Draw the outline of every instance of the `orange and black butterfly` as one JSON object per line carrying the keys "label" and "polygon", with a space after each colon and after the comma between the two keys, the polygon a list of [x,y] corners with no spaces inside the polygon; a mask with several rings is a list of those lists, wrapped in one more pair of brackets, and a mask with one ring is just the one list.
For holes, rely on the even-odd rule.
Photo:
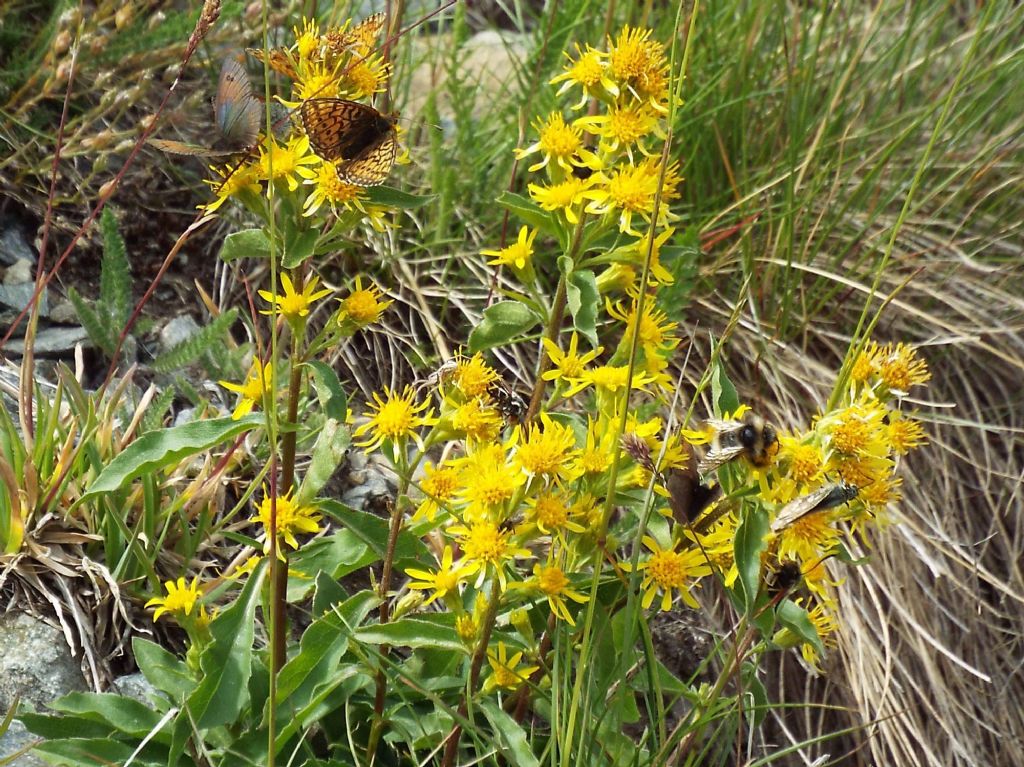
{"label": "orange and black butterfly", "polygon": [[265,53],[262,49],[248,48],[247,52],[268,66],[273,70],[293,80],[299,79],[297,72],[296,65],[288,49],[282,48],[277,48],[269,50]]}
{"label": "orange and black butterfly", "polygon": [[239,153],[251,147],[258,138],[260,128],[261,106],[254,94],[244,68],[235,59],[227,58],[222,65],[214,105],[214,113],[217,137],[210,147],[166,139],[150,139],[149,143],[159,149],[168,153],[205,157],[221,157]]}
{"label": "orange and black butterfly", "polygon": [[333,52],[340,53],[350,50],[354,50],[363,54],[369,53],[384,27],[386,20],[386,14],[378,12],[361,21],[350,29],[342,31],[329,31],[326,36],[327,43]]}
{"label": "orange and black butterfly", "polygon": [[394,117],[384,115],[369,105],[338,98],[312,98],[303,103],[300,110],[301,121],[314,152],[324,160],[334,162],[339,181],[358,186],[376,186],[384,183],[394,163],[397,151],[397,136]]}

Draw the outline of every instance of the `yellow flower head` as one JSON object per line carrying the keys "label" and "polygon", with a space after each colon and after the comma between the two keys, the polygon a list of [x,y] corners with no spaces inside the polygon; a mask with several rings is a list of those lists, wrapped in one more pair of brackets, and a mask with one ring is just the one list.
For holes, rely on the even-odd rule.
{"label": "yellow flower head", "polygon": [[198,206],[207,214],[215,212],[230,198],[239,196],[245,193],[258,195],[261,190],[259,179],[259,169],[251,164],[244,164],[233,171],[214,166],[209,167],[217,177],[216,179],[204,181],[215,189],[216,197],[212,202]]}
{"label": "yellow flower head", "polygon": [[699,605],[690,592],[692,582],[712,572],[702,552],[697,549],[691,549],[681,552],[674,551],[674,546],[664,550],[652,536],[644,536],[643,543],[651,552],[651,556],[639,563],[638,569],[643,571],[644,575],[641,588],[644,592],[641,603],[645,609],[650,607],[659,591],[663,594],[659,608],[664,611],[670,610],[673,600],[673,593],[677,592],[688,606],[698,609]]}
{"label": "yellow flower head", "polygon": [[520,662],[524,653],[520,651],[509,657],[507,648],[504,642],[499,642],[497,655],[488,649],[488,662],[492,670],[491,674],[485,681],[483,685],[484,692],[490,692],[496,688],[514,690],[526,683],[532,674],[538,670],[539,666],[519,667]]}
{"label": "yellow flower head", "polygon": [[513,588],[534,592],[541,594],[546,598],[552,613],[557,618],[566,622],[575,627],[575,622],[570,614],[565,599],[569,599],[580,604],[586,603],[590,597],[571,587],[571,582],[560,566],[552,563],[542,565],[538,563],[533,567],[533,577],[524,582],[512,584]]}
{"label": "yellow flower head", "polygon": [[468,526],[458,525],[449,528],[448,532],[455,537],[464,553],[467,565],[474,565],[481,570],[480,577],[484,577],[484,571],[492,571],[497,575],[501,590],[505,591],[507,587],[505,565],[515,559],[532,556],[528,550],[514,544],[511,540],[512,533],[501,528],[494,522],[486,520],[472,523]]}
{"label": "yellow flower head", "polygon": [[[175,581],[167,580],[164,585],[167,592],[167,597],[155,597],[147,601],[145,607],[156,606],[153,618],[154,622],[166,613],[174,614],[179,617],[184,616],[190,616],[195,605],[201,598],[198,577],[193,578],[192,583],[186,586],[184,577],[180,577]],[[200,609],[203,609],[200,602]]]}
{"label": "yellow flower head", "polygon": [[[272,304],[281,315],[288,321],[295,321],[308,315],[311,304],[330,293],[329,289],[316,290],[318,277],[314,275],[303,287],[302,291],[297,293],[289,275],[282,273],[281,280],[284,290],[284,295],[278,295],[266,290],[257,291],[262,298]],[[262,314],[271,315],[275,314],[274,309],[261,311]]]}
{"label": "yellow flower head", "polygon": [[554,479],[572,479],[572,463],[578,452],[575,447],[575,436],[571,427],[554,422],[546,413],[541,413],[542,426],[535,424],[525,429],[517,429],[517,437],[522,437],[522,441],[517,445],[514,459],[517,466],[528,475],[542,476]]}
{"label": "yellow flower head", "polygon": [[493,256],[494,260],[487,262],[492,265],[512,267],[518,271],[525,271],[530,264],[533,254],[533,243],[537,235],[537,230],[530,232],[527,226],[523,226],[520,231],[516,242],[500,250],[483,250],[480,255]]}
{"label": "yellow flower head", "polygon": [[366,288],[362,287],[361,276],[357,276],[352,290],[348,297],[342,300],[336,315],[337,322],[343,326],[352,325],[358,328],[365,327],[379,320],[384,311],[394,302],[390,300],[382,301],[383,292],[376,286],[372,284]]}
{"label": "yellow flower head", "polygon": [[352,436],[357,437],[370,433],[366,440],[354,443],[369,452],[380,448],[383,443],[387,441],[397,445],[411,437],[422,443],[418,430],[435,424],[435,420],[429,408],[429,400],[415,404],[415,393],[412,387],[407,385],[400,394],[385,387],[383,399],[377,392],[373,394],[374,402],[365,414],[369,421],[355,429]]}
{"label": "yellow flower head", "polygon": [[598,163],[597,157],[583,146],[582,131],[577,122],[569,126],[560,112],[552,112],[546,120],[534,122],[534,126],[540,135],[538,141],[525,149],[515,151],[516,158],[521,159],[535,153],[540,152],[542,156],[540,160],[528,168],[531,173],[549,166],[552,160],[559,169],[557,176],[561,177],[564,173],[572,173],[574,167],[591,167]]}
{"label": "yellow flower head", "polygon": [[545,380],[567,380],[581,377],[587,366],[603,352],[603,346],[583,354],[578,354],[578,333],[574,330],[570,337],[568,350],[564,352],[552,341],[545,337],[542,342],[554,367],[543,374]]}
{"label": "yellow flower head", "polygon": [[433,572],[415,568],[407,568],[406,573],[412,578],[417,579],[409,583],[409,588],[416,590],[432,590],[433,594],[422,604],[425,606],[440,598],[442,599],[449,594],[457,594],[460,583],[475,572],[476,568],[463,562],[453,563],[453,547],[445,545],[442,560],[437,570]]}
{"label": "yellow flower head", "polygon": [[475,397],[457,406],[451,416],[451,424],[455,432],[470,440],[485,441],[492,441],[498,437],[502,426],[502,419],[500,415],[493,407],[485,406],[481,397]]}
{"label": "yellow flower head", "polygon": [[220,385],[241,395],[241,396],[231,417],[236,420],[247,414],[257,405],[262,406],[265,400],[271,396],[273,376],[273,364],[268,362],[265,366],[259,359],[254,359],[249,375],[241,385],[225,381],[219,381]]}
{"label": "yellow flower head", "polygon": [[581,99],[573,108],[577,109],[583,106],[591,96],[613,97],[619,94],[618,87],[609,75],[607,68],[607,54],[588,45],[586,50],[581,50],[577,43],[575,60],[567,53],[569,60],[564,73],[553,78],[549,84],[563,83],[556,94],[560,96],[576,85],[582,89]]}
{"label": "yellow flower head", "polygon": [[[658,308],[653,295],[649,295],[644,304],[643,312],[639,317],[639,342],[648,355],[656,355],[671,351],[680,343],[672,334],[677,327],[677,323],[669,321],[666,313]],[[623,306],[623,302],[613,302],[606,297],[606,309],[613,318],[625,323],[624,343],[630,343],[638,324],[637,310],[639,305],[639,294],[631,294],[631,305],[628,310]]]}
{"label": "yellow flower head", "polygon": [[650,39],[652,31],[648,29],[642,30],[625,26],[614,43],[609,45],[608,62],[611,77],[622,87],[632,92],[637,98],[663,110],[668,97],[667,63],[663,45]]}
{"label": "yellow flower head", "polygon": [[460,392],[468,398],[485,396],[493,383],[498,380],[498,373],[486,363],[480,353],[476,353],[472,358],[467,359],[460,357],[452,377],[453,382]]}
{"label": "yellow flower head", "polygon": [[563,215],[568,223],[576,225],[579,221],[579,214],[582,203],[586,200],[593,183],[594,177],[582,179],[570,175],[565,181],[548,186],[529,184],[528,189],[532,198],[546,211],[556,211]]}
{"label": "yellow flower head", "polygon": [[413,516],[414,521],[425,517],[428,521],[432,521],[440,507],[453,498],[458,488],[458,472],[455,467],[446,465],[435,467],[429,460],[424,466],[424,475],[419,484],[419,488],[426,496],[417,509]]}
{"label": "yellow flower head", "polygon": [[303,135],[291,138],[285,145],[280,145],[272,135],[266,145],[261,146],[258,166],[261,178],[285,184],[290,192],[299,188],[298,169],[303,166],[319,163],[319,158],[310,151],[309,138]]}
{"label": "yellow flower head", "polygon": [[303,217],[313,216],[326,203],[336,217],[349,212],[361,213],[376,231],[383,231],[387,228],[384,216],[388,209],[382,206],[372,204],[367,201],[367,189],[363,187],[342,182],[339,178],[334,164],[322,162],[318,165],[304,166],[297,169],[298,174],[304,179],[304,184],[312,187],[303,205]]}
{"label": "yellow flower head", "polygon": [[904,343],[899,343],[894,346],[888,344],[878,352],[877,360],[880,375],[882,380],[889,389],[901,392],[907,392],[912,386],[925,383],[931,378],[927,365],[918,355],[914,348]]}
{"label": "yellow flower head", "polygon": [[[299,545],[295,533],[315,533],[319,531],[320,516],[315,506],[298,504],[291,498],[291,493],[275,498],[265,487],[264,497],[259,506],[257,515],[249,520],[260,523],[267,532],[267,541],[264,547],[265,553],[270,551],[270,531],[274,530],[292,549],[297,549]],[[276,517],[276,524],[272,523],[272,517]]]}
{"label": "yellow flower head", "polygon": [[800,435],[778,434],[780,448],[778,457],[779,463],[788,467],[787,475],[797,483],[807,485],[820,484],[822,479],[825,465],[825,457],[820,446],[812,440]]}
{"label": "yellow flower head", "polygon": [[456,461],[459,471],[461,488],[459,495],[460,501],[470,504],[467,510],[467,516],[480,516],[499,507],[514,496],[516,491],[525,482],[522,474],[511,466],[507,460],[504,449],[500,445],[488,444],[479,447],[465,457]]}

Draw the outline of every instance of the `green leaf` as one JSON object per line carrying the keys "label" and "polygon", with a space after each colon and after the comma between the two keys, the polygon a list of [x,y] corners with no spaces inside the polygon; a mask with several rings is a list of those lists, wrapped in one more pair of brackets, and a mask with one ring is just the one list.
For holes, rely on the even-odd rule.
{"label": "green leaf", "polygon": [[[454,622],[451,616],[440,617],[436,620],[417,618],[406,618],[386,624],[376,624],[358,628],[354,633],[356,638],[362,643],[446,650],[453,652],[466,653],[466,648],[460,639],[454,627]],[[440,620],[448,620],[448,625],[442,624]]]}
{"label": "green leaf", "polygon": [[321,428],[312,452],[310,461],[296,498],[297,503],[303,504],[312,502],[330,478],[345,456],[351,441],[351,435],[346,425],[334,419],[328,419]]}
{"label": "green leaf", "polygon": [[568,276],[566,284],[568,307],[573,318],[574,326],[590,343],[592,347],[596,347],[598,343],[596,324],[601,301],[595,275],[590,270],[579,270],[571,272]]}
{"label": "green leaf", "polygon": [[146,409],[140,424],[139,434],[155,430],[162,426],[163,418],[167,413],[177,393],[174,384],[169,384],[154,398]]}
{"label": "green leaf", "polygon": [[[312,578],[316,578],[319,573],[325,573],[335,580],[382,559],[383,553],[373,550],[358,534],[346,529],[312,541],[304,545],[293,554],[289,564],[291,568]],[[289,600],[303,598],[309,589],[309,580],[299,585],[300,593],[293,593],[290,580]]]}
{"label": "green leaf", "polygon": [[111,323],[104,320],[74,287],[69,286],[67,295],[74,309],[79,321],[86,331],[91,341],[105,353],[108,357],[112,356],[116,348],[118,337],[113,328]]}
{"label": "green leaf", "polygon": [[506,344],[525,333],[541,322],[541,318],[522,303],[515,301],[502,301],[484,310],[484,318],[471,332],[469,338],[469,348],[471,353]]}
{"label": "green leaf", "polygon": [[248,683],[252,669],[253,643],[256,608],[259,604],[262,582],[269,567],[264,559],[251,574],[237,600],[218,615],[210,624],[211,641],[200,657],[200,666],[204,679],[189,697],[187,707],[199,730],[236,722],[248,698]]}
{"label": "green leaf", "polygon": [[751,726],[755,728],[759,727],[771,709],[767,692],[759,676],[760,667],[755,663],[744,663],[742,673],[744,692],[749,699],[743,707]]}
{"label": "green leaf", "polygon": [[[98,767],[108,767],[114,764],[125,764],[134,751],[136,747],[108,738],[65,738],[67,739],[45,741],[35,746],[34,751],[47,755],[48,761],[54,764],[75,767],[94,765]],[[149,749],[150,759],[136,757],[133,764],[144,765],[157,764],[152,759],[153,749]]]}
{"label": "green leaf", "polygon": [[[110,726],[105,723],[91,720],[81,717],[65,715],[59,716],[26,712],[17,714],[17,718],[30,733],[52,741],[56,741],[67,738],[70,733],[74,733],[77,738],[109,738],[111,731]],[[0,756],[0,764],[4,760]]]}
{"label": "green leaf", "polygon": [[776,615],[779,624],[788,629],[798,636],[805,642],[811,644],[819,654],[825,651],[817,631],[806,610],[789,599],[785,599],[777,606]]}
{"label": "green leaf", "polygon": [[312,360],[303,364],[313,373],[313,386],[321,406],[326,416],[341,422],[345,422],[347,415],[347,395],[335,370],[330,366],[320,361]]}
{"label": "green leaf", "polygon": [[119,232],[117,219],[112,208],[108,206],[103,209],[100,220],[100,229],[103,241],[103,252],[101,267],[99,300],[101,305],[111,320],[113,332],[120,332],[126,325],[131,309],[131,272],[124,241]]}
{"label": "green leaf", "polygon": [[551,235],[558,235],[558,228],[554,225],[552,216],[541,208],[528,197],[508,191],[504,191],[495,199],[496,203],[513,213],[527,225]]}
{"label": "green leaf", "polygon": [[62,713],[81,716],[94,721],[105,723],[121,733],[140,738],[145,736],[153,730],[161,719],[161,715],[151,707],[133,699],[110,693],[72,692],[51,704],[51,708]]}
{"label": "green leaf", "polygon": [[348,598],[348,593],[340,583],[326,572],[321,570],[315,575],[315,589],[310,612],[312,616],[319,617],[335,606]]}
{"label": "green leaf", "polygon": [[288,232],[285,239],[285,251],[282,257],[281,266],[286,269],[294,269],[312,256],[319,236],[319,231],[315,229],[300,229]]}
{"label": "green leaf", "polygon": [[179,343],[155,359],[151,365],[156,371],[166,373],[183,368],[208,351],[220,357],[223,353],[225,340],[230,328],[238,318],[238,309],[232,308],[217,317],[190,337]]}
{"label": "green leaf", "polygon": [[270,259],[270,244],[266,234],[262,229],[250,229],[228,234],[223,243],[219,256],[223,261],[228,262],[242,258],[253,258]]}
{"label": "green leaf", "polygon": [[760,588],[761,556],[767,545],[765,540],[768,533],[768,519],[766,511],[759,508],[749,508],[741,515],[742,520],[736,531],[734,542],[734,554],[739,576],[737,581],[742,592],[745,609],[748,615],[753,608]]}
{"label": "green leaf", "polygon": [[488,699],[482,699],[478,705],[491,726],[491,731],[497,740],[499,753],[513,756],[510,762],[518,767],[540,767],[540,763],[531,749],[529,739],[522,726],[499,706],[495,701]]}
{"label": "green leaf", "polygon": [[197,684],[186,664],[157,644],[136,636],[132,643],[133,654],[140,670],[148,681],[157,689],[169,695],[174,702],[179,705],[191,694]]}
{"label": "green leaf", "polygon": [[298,652],[282,667],[278,681],[278,707],[290,710],[305,707],[311,700],[313,692],[320,683],[332,676],[340,659],[347,652],[353,628],[359,625],[379,602],[379,598],[371,591],[364,591],[348,599],[335,610],[329,611],[309,625],[302,635]]}
{"label": "green leaf", "polygon": [[259,414],[250,414],[237,420],[227,417],[218,419],[194,421],[170,428],[145,434],[134,441],[105,467],[82,499],[118,490],[134,479],[176,464],[189,457],[263,424],[263,416]]}
{"label": "green leaf", "polygon": [[406,210],[410,210],[422,207],[434,201],[438,195],[414,195],[388,186],[379,186],[366,188],[368,202],[373,204]]}
{"label": "green leaf", "polygon": [[726,374],[720,358],[712,374],[711,382],[712,388],[712,396],[716,415],[735,412],[740,403],[736,389]]}
{"label": "green leaf", "polygon": [[[320,506],[321,510],[331,515],[354,534],[376,554],[378,558],[382,558],[388,537],[390,521],[369,513],[350,508],[339,502],[329,499],[322,502]],[[395,564],[399,566],[433,560],[429,550],[419,538],[410,534],[407,530],[403,529],[398,536],[395,552]]]}

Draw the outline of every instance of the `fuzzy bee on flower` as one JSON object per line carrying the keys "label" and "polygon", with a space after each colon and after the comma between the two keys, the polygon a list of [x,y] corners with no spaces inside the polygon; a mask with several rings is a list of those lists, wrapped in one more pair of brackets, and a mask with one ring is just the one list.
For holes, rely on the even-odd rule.
{"label": "fuzzy bee on flower", "polygon": [[700,474],[709,473],[730,462],[742,457],[758,468],[770,465],[778,449],[778,436],[775,428],[762,417],[750,411],[742,412],[738,411],[736,417],[729,419],[708,419],[707,426],[714,431],[710,448],[699,463],[697,469]]}

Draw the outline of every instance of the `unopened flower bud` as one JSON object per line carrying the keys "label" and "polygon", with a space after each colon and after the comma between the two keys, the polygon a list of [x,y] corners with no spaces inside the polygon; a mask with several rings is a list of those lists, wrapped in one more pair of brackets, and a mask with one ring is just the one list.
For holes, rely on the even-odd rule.
{"label": "unopened flower bud", "polygon": [[133,10],[131,4],[123,4],[115,14],[115,25],[116,29],[121,30],[129,24],[131,23],[133,16]]}
{"label": "unopened flower bud", "polygon": [[57,34],[54,40],[53,48],[55,53],[58,55],[62,54],[67,51],[70,47],[72,39],[72,35],[69,31],[65,30]]}
{"label": "unopened flower bud", "polygon": [[116,179],[111,179],[100,186],[99,193],[98,193],[101,200],[107,199],[113,192],[116,187]]}

